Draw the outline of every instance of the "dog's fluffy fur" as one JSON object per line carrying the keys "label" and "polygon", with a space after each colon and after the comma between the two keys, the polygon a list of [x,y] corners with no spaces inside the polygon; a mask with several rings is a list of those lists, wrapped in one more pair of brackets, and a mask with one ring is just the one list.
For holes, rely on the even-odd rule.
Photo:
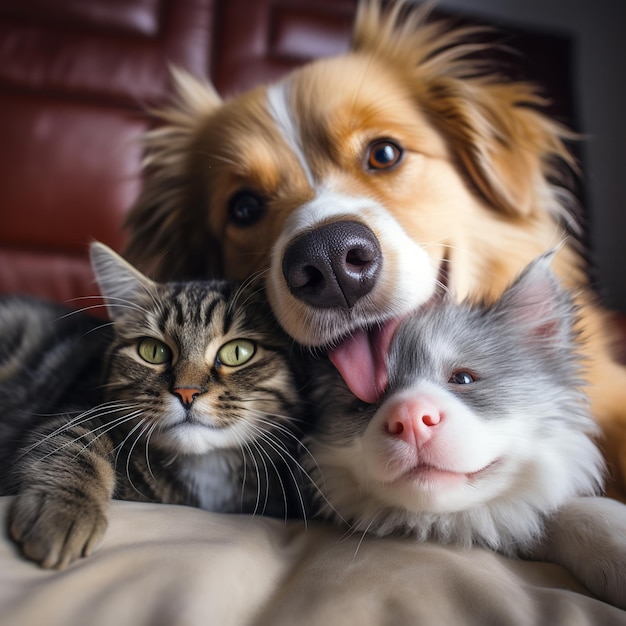
{"label": "dog's fluffy fur", "polygon": [[[364,364],[363,375],[347,383],[365,400],[377,399],[387,381],[381,367],[386,329],[432,296],[442,279],[457,297],[495,298],[532,259],[564,240],[553,266],[566,285],[576,290],[582,311],[581,332],[594,413],[605,434],[603,445],[613,479],[611,493],[626,497],[626,370],[611,357],[606,314],[595,304],[576,237],[571,197],[559,181],[562,170],[574,164],[565,144],[572,135],[540,112],[543,101],[532,85],[504,80],[476,60],[475,30],[466,28],[450,30],[444,22],[428,22],[426,9],[414,9],[401,0],[384,10],[377,0],[366,0],[360,5],[350,52],[343,56],[315,61],[291,73],[281,82],[222,101],[213,88],[177,70],[177,97],[173,106],[159,114],[164,124],[147,136],[146,187],[128,219],[130,256],[144,268],[151,265],[160,279],[220,275],[236,279],[264,277],[272,307],[286,331],[306,346],[337,347],[335,362],[346,379],[359,361]],[[376,237],[376,274],[366,293],[342,303],[301,297],[285,276],[283,257],[302,236],[338,222],[365,225]]]}

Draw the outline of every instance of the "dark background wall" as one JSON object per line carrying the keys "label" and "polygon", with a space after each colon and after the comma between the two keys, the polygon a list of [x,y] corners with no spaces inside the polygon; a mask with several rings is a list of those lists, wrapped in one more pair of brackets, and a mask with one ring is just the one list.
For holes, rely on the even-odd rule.
{"label": "dark background wall", "polygon": [[626,0],[440,0],[439,6],[445,9],[461,11],[475,17],[507,24],[560,33],[570,38],[573,44],[573,80],[576,116],[579,128],[586,136],[582,149],[585,183],[586,213],[590,223],[590,241],[592,254],[606,303],[626,313]]}

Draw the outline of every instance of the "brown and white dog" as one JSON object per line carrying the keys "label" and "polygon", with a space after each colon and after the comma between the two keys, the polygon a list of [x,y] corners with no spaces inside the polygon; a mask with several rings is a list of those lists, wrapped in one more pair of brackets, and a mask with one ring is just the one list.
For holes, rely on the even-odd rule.
{"label": "brown and white dog", "polygon": [[352,391],[367,403],[377,401],[387,385],[384,359],[388,342],[400,318],[429,299],[442,283],[458,297],[494,298],[537,256],[563,242],[553,265],[565,284],[575,289],[582,309],[581,339],[588,362],[589,389],[595,415],[605,434],[604,449],[613,476],[612,495],[626,498],[626,370],[611,356],[606,314],[595,304],[576,237],[570,194],[559,183],[559,171],[574,164],[565,144],[571,134],[539,111],[543,101],[531,84],[511,82],[485,70],[475,59],[476,45],[468,42],[469,29],[449,30],[444,22],[428,22],[425,9],[412,9],[401,0],[384,10],[377,0],[368,0],[360,4],[350,52],[342,56],[314,61],[272,85],[260,87],[224,102],[210,85],[176,71],[177,97],[172,107],[160,113],[164,125],[147,135],[146,187],[129,217],[129,256],[141,265],[153,267],[159,278],[187,278],[217,274],[233,279],[264,278],[272,307],[284,328],[300,343],[326,349]]}

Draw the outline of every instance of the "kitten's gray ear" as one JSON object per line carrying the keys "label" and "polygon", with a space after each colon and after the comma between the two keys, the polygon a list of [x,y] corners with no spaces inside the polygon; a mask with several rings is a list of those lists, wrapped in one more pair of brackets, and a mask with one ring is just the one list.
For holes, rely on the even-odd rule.
{"label": "kitten's gray ear", "polygon": [[505,291],[496,307],[520,331],[530,340],[553,341],[555,346],[571,337],[576,309],[572,295],[560,282],[550,266],[557,251],[550,251],[529,264],[515,282]]}
{"label": "kitten's gray ear", "polygon": [[101,291],[112,319],[116,318],[136,297],[137,292],[153,292],[157,284],[145,276],[109,247],[99,242],[93,242],[90,246],[90,252],[91,264]]}

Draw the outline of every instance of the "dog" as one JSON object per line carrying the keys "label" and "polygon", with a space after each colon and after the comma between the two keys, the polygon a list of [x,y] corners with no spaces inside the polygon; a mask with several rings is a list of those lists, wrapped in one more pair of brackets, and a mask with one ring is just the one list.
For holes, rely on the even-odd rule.
{"label": "dog", "polygon": [[385,5],[378,0],[363,0],[359,6],[349,53],[313,61],[274,84],[258,87],[223,102],[212,86],[175,69],[176,95],[171,105],[158,113],[161,124],[146,136],[145,187],[127,220],[129,258],[161,279],[218,275],[237,280],[263,279],[272,308],[283,327],[298,343],[326,352],[353,393],[366,402],[376,402],[388,385],[384,359],[393,332],[405,315],[445,287],[459,298],[495,299],[532,259],[562,242],[553,266],[565,286],[576,291],[582,319],[577,330],[586,360],[588,389],[595,417],[603,430],[603,450],[611,472],[610,494],[626,501],[626,370],[611,353],[610,316],[598,304],[589,280],[574,203],[564,181],[576,166],[567,146],[574,134],[542,113],[543,99],[533,85],[502,78],[476,58],[475,29],[429,20],[429,9],[400,0]]}

